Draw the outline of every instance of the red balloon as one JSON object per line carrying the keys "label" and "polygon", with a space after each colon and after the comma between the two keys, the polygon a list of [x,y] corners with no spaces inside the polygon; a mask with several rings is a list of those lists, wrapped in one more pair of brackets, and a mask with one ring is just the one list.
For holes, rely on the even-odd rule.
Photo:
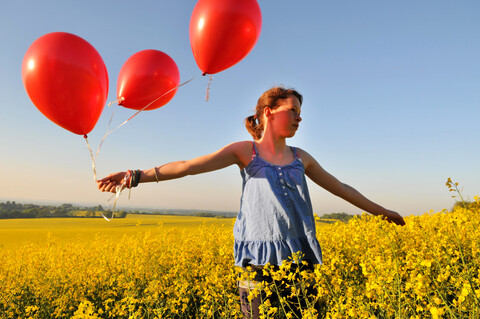
{"label": "red balloon", "polygon": [[34,41],[25,54],[22,64],[22,79],[26,90],[33,104],[49,119],[60,126],[76,134],[86,135],[94,128],[103,110],[108,94],[108,76],[106,67],[101,57],[94,47],[83,39],[73,34],[61,32],[54,32],[45,35]]}
{"label": "red balloon", "polygon": [[120,102],[119,105],[129,108],[139,110],[152,110],[160,107],[166,104],[174,97],[180,80],[180,76],[178,68],[174,60],[166,54],[157,50],[144,50],[134,54],[125,62],[120,71],[117,82],[117,98]]}
{"label": "red balloon", "polygon": [[260,8],[256,0],[199,0],[194,9],[190,21],[190,41],[194,57],[200,69],[206,74],[215,74],[228,68],[242,60],[251,50],[257,41],[260,34],[262,21]]}

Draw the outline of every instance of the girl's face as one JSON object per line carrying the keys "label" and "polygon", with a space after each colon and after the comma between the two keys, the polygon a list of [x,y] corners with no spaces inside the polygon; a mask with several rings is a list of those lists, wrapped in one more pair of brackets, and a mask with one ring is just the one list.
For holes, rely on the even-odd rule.
{"label": "girl's face", "polygon": [[279,136],[286,137],[293,137],[299,127],[299,123],[303,119],[300,117],[301,107],[300,101],[293,95],[289,95],[289,97],[285,99],[279,101],[279,106],[276,108],[271,110],[270,117],[267,116],[269,123],[273,127],[275,131]]}

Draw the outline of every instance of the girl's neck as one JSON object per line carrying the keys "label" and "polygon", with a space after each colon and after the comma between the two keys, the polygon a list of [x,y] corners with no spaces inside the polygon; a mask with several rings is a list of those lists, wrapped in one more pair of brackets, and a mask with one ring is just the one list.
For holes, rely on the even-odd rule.
{"label": "girl's neck", "polygon": [[267,151],[273,155],[278,154],[282,154],[285,150],[287,147],[286,142],[286,138],[282,137],[275,136],[270,130],[265,130],[263,135],[257,142],[261,147],[266,149]]}
{"label": "girl's neck", "polygon": [[281,154],[284,153],[285,149],[287,148],[286,141],[284,140],[282,141],[265,139],[263,136],[261,139],[256,141],[257,144],[261,147],[264,152],[267,152],[273,155]]}
{"label": "girl's neck", "polygon": [[271,134],[265,133],[262,138],[256,141],[258,147],[259,155],[264,159],[273,164],[278,165],[284,165],[290,163],[292,160],[292,156],[291,150],[287,147],[285,138],[275,138]]}

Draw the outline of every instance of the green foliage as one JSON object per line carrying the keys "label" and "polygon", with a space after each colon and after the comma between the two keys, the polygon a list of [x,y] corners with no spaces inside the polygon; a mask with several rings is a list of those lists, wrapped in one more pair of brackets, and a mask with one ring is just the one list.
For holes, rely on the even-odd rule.
{"label": "green foliage", "polygon": [[[0,219],[31,218],[40,218],[63,217],[72,217],[95,218],[101,218],[102,214],[109,214],[109,210],[104,210],[102,206],[98,205],[93,207],[85,207],[81,208],[74,206],[71,204],[63,204],[59,206],[51,205],[19,204],[14,201],[8,201],[4,203],[0,203]],[[115,218],[124,218],[127,213],[125,212],[115,212]]]}
{"label": "green foliage", "polygon": [[198,213],[194,213],[193,216],[202,217],[216,217],[216,214],[207,212],[200,212]]}
{"label": "green foliage", "polygon": [[164,215],[187,216],[205,217],[224,218],[236,218],[237,213],[233,212],[211,211],[198,210],[178,209],[156,209],[154,210],[145,210],[141,211],[137,210],[132,210],[128,211],[128,214],[143,215],[148,215],[152,216],[157,215]]}
{"label": "green foliage", "polygon": [[459,207],[460,208],[467,208],[473,203],[469,201],[456,201],[453,206],[452,211],[456,209],[455,208]]}
{"label": "green foliage", "polygon": [[347,222],[352,218],[355,216],[343,212],[341,213],[336,213],[324,214],[320,217],[320,221],[323,219],[330,219],[338,220],[343,222]]}

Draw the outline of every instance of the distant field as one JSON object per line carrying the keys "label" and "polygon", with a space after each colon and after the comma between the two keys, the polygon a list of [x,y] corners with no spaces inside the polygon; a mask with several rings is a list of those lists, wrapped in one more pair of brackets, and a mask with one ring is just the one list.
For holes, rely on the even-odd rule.
{"label": "distant field", "polygon": [[[149,232],[154,234],[169,228],[177,228],[182,229],[197,228],[203,225],[215,225],[227,229],[232,229],[235,218],[223,218],[190,216],[168,215],[145,215],[129,214],[127,217],[114,219],[109,222],[102,218],[42,218],[20,219],[0,219],[0,248],[6,249],[18,247],[27,244],[35,244],[44,245],[49,241],[58,243],[71,243],[81,241],[93,241],[97,235],[102,235],[109,239],[119,239],[125,235],[133,235],[143,232]],[[317,222],[317,228],[327,227],[337,220],[322,220]]]}
{"label": "distant field", "polygon": [[186,216],[154,215],[129,215],[125,218],[114,219],[109,222],[102,218],[43,218],[21,219],[8,219],[0,220],[0,248],[6,249],[11,248],[15,248],[25,244],[36,244],[45,245],[47,241],[59,243],[68,243],[80,241],[93,241],[97,235],[105,236],[109,239],[119,239],[125,235],[132,235],[142,232],[150,232],[154,234],[162,229],[169,228],[194,228],[203,225],[215,225],[227,228],[233,228],[234,218],[218,218]]}

